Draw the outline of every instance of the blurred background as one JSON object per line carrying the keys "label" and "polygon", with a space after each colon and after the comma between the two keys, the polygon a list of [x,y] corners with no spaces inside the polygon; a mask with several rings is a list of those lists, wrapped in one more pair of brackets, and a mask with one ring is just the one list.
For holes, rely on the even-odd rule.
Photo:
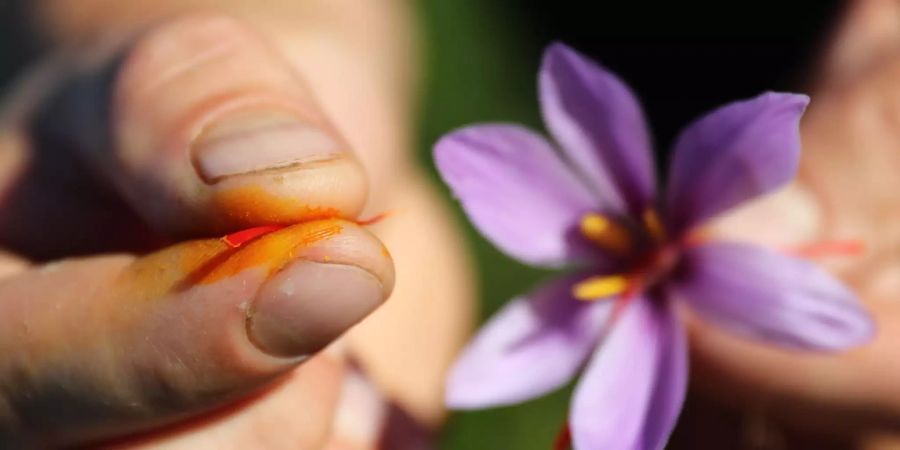
{"label": "blurred background", "polygon": [[[708,109],[732,100],[753,96],[768,89],[803,92],[809,69],[843,3],[831,0],[720,2],[713,6],[692,2],[597,2],[546,0],[417,0],[424,36],[425,75],[418,118],[418,157],[444,191],[447,202],[452,201],[445,187],[438,182],[431,158],[431,146],[443,133],[470,123],[492,121],[517,122],[542,130],[536,95],[536,76],[543,47],[551,41],[560,40],[592,56],[625,79],[641,98],[653,130],[661,168],[665,165],[668,145],[682,125]],[[487,449],[548,450],[565,420],[571,386],[552,395],[515,407],[454,414],[442,435],[440,447],[449,450],[474,450]],[[466,231],[481,290],[480,314],[483,321],[514,295],[525,292],[552,274],[525,267],[501,255],[474,231],[456,207],[458,221]],[[27,43],[0,39],[0,86],[36,52]],[[727,419],[704,417],[703,424],[691,422],[689,413],[673,440],[679,448],[691,448],[691,437],[700,427],[717,428],[723,433],[741,433],[742,426]],[[0,0],[0,24],[8,29],[27,25],[1,18],[16,17],[17,1]],[[689,400],[688,411],[698,411]]]}
{"label": "blurred background", "polygon": [[[666,164],[667,148],[680,128],[701,113],[729,101],[754,96],[767,89],[803,92],[808,73],[843,2],[820,0],[721,2],[713,6],[690,2],[590,2],[535,0],[484,1],[480,0],[431,1],[419,2],[426,38],[426,79],[419,121],[419,157],[435,178],[430,146],[444,133],[469,123],[491,121],[519,122],[542,130],[536,95],[536,76],[543,47],[551,41],[560,40],[592,56],[628,81],[642,101],[651,124],[661,165]],[[442,438],[442,448],[449,450],[496,449],[548,449],[565,421],[570,388],[522,406],[454,414]],[[487,318],[512,296],[527,291],[551,274],[522,266],[500,254],[472,229],[457,207],[457,218],[466,230],[478,270],[481,293],[481,318]],[[695,399],[673,440],[673,446],[690,449],[694,433],[720,432],[724,435],[747,432],[741,418],[710,415]],[[761,448],[749,438],[747,448]],[[838,444],[818,443],[816,449]],[[700,424],[690,418],[703,416]]]}

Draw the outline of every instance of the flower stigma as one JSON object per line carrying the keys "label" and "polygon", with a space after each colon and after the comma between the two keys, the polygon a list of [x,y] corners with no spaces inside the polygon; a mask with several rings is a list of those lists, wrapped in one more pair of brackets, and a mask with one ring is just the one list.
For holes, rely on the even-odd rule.
{"label": "flower stigma", "polygon": [[649,207],[641,216],[641,223],[629,228],[615,220],[601,214],[593,212],[585,214],[580,221],[580,230],[583,236],[602,249],[626,260],[627,269],[618,274],[593,276],[573,285],[572,294],[574,298],[584,301],[617,298],[629,298],[641,288],[649,287],[659,282],[675,267],[679,258],[681,246],[677,243],[668,241],[667,234],[655,210]]}
{"label": "flower stigma", "polygon": [[655,209],[651,208],[647,208],[642,215],[643,223],[650,236],[659,243],[663,242],[667,239],[667,235],[663,226]]}

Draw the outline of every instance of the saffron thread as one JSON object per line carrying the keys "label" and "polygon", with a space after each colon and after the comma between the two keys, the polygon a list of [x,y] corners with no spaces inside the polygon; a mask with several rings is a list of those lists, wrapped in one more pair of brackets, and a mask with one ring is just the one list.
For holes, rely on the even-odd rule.
{"label": "saffron thread", "polygon": [[240,247],[246,243],[262,236],[284,228],[284,225],[266,225],[251,228],[232,233],[222,237],[222,241],[232,248],[236,248]]}
{"label": "saffron thread", "polygon": [[[224,236],[220,239],[231,248],[238,248],[247,243],[258,238],[273,232],[278,231],[288,226],[286,225],[263,225],[242,230]],[[361,226],[366,226],[373,225],[380,222],[394,213],[389,211],[374,216],[367,219],[356,220],[355,223]]]}
{"label": "saffron thread", "polygon": [[568,422],[565,422],[556,437],[553,446],[553,450],[567,450],[571,448],[571,435]]}
{"label": "saffron thread", "polygon": [[813,259],[831,256],[854,256],[862,254],[866,250],[864,241],[858,240],[833,240],[831,241],[825,241],[792,247],[785,249],[787,253],[797,257]]}

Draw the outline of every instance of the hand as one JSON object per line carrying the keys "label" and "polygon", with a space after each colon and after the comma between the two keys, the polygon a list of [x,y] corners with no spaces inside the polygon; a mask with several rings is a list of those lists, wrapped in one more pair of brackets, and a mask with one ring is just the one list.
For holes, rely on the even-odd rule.
{"label": "hand", "polygon": [[[441,385],[444,369],[465,336],[471,297],[455,232],[408,156],[409,104],[414,87],[409,10],[400,2],[309,1],[263,5],[239,0],[156,2],[146,5],[108,1],[45,0],[29,3],[36,33],[49,45],[49,52],[11,88],[0,126],[0,242],[6,249],[0,298],[0,441],[11,446],[56,446],[115,441],[118,446],[165,446],[169,448],[374,448],[397,416],[412,424],[389,448],[409,448],[443,418]],[[218,236],[261,224],[303,222],[231,250]],[[365,217],[393,209],[399,214],[371,228],[323,217]],[[392,300],[348,333],[341,346],[317,353],[382,303],[394,286]],[[227,14],[190,11],[208,4]],[[156,252],[138,257],[113,251]],[[395,287],[393,264],[402,275]],[[28,36],[5,36],[20,43]]]}
{"label": "hand", "polygon": [[[855,288],[877,321],[877,338],[865,347],[839,355],[803,355],[751,343],[698,323],[693,327],[691,343],[695,391],[713,395],[717,402],[767,415],[779,427],[791,429],[806,437],[780,444],[788,448],[800,448],[813,435],[840,437],[850,442],[868,442],[873,434],[897,433],[900,427],[900,340],[900,242],[896,168],[900,162],[900,139],[897,109],[900,84],[900,5],[893,1],[854,0],[825,55],[816,82],[812,85],[810,106],[801,127],[805,153],[797,183],[781,193],[730,215],[717,225],[719,232],[737,239],[751,239],[784,248],[813,242],[850,239],[862,241],[867,249],[863,254],[834,255],[818,259]],[[688,427],[710,427],[687,416]],[[686,428],[684,438],[695,433]]]}

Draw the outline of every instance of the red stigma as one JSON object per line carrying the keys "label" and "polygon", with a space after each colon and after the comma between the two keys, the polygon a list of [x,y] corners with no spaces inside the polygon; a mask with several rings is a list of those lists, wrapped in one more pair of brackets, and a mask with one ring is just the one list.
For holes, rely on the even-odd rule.
{"label": "red stigma", "polygon": [[832,241],[825,241],[792,247],[785,249],[788,254],[799,257],[813,259],[831,256],[856,256],[862,254],[866,250],[864,241],[858,240],[834,240]]}
{"label": "red stigma", "polygon": [[570,450],[572,441],[568,422],[565,422],[556,437],[553,444],[553,450]]}
{"label": "red stigma", "polygon": [[232,248],[237,248],[250,241],[262,236],[284,228],[284,225],[265,225],[242,230],[222,237],[222,241]]}
{"label": "red stigma", "polygon": [[367,219],[360,219],[355,221],[357,225],[363,226],[367,226],[376,224],[382,221],[395,213],[392,211],[387,211],[382,213],[381,213]]}
{"label": "red stigma", "polygon": [[[263,225],[242,230],[226,235],[221,238],[223,242],[232,248],[236,248],[240,247],[246,243],[270,233],[281,230],[289,225]],[[384,212],[368,219],[356,220],[355,223],[361,226],[369,226],[380,222],[392,214],[391,212]]]}

